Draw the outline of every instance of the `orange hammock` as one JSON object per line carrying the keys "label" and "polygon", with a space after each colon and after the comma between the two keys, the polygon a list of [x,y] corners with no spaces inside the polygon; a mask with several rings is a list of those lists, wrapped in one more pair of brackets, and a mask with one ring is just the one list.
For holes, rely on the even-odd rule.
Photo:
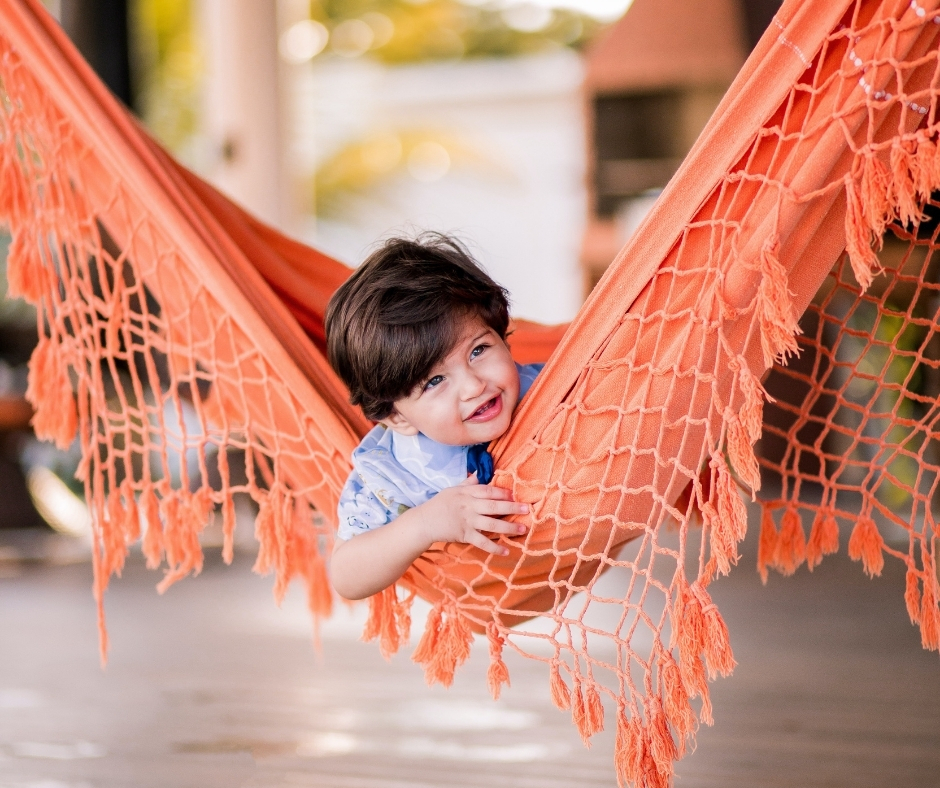
{"label": "orange hammock", "polygon": [[[431,679],[449,683],[477,630],[489,636],[493,694],[509,679],[500,651],[507,646],[547,664],[555,704],[569,710],[585,741],[606,724],[617,727],[617,772],[621,783],[667,786],[700,721],[711,722],[707,680],[734,667],[727,631],[707,587],[734,564],[747,521],[740,486],[755,494],[765,482],[758,568],[790,572],[837,549],[844,525],[850,554],[876,575],[887,553],[907,563],[906,606],[928,649],[940,646],[934,505],[940,473],[936,388],[940,358],[936,240],[934,192],[940,185],[939,0],[787,0],[677,175],[570,326],[495,452],[496,480],[532,506],[531,529],[501,558],[458,544],[439,544],[416,562],[398,586],[374,597],[367,632],[390,654],[404,641],[414,592],[434,605],[414,656]],[[0,0],[0,219],[11,227],[9,288],[40,306],[40,340],[30,367],[35,432],[66,447],[78,435],[84,457],[79,470],[94,516],[96,597],[140,536],[149,565],[167,564],[162,588],[202,566],[199,532],[218,509],[232,556],[233,494],[249,494],[257,503],[258,571],[275,570],[278,596],[298,574],[307,581],[313,613],[328,615],[331,602],[324,561],[332,542],[332,517],[352,449],[369,424],[353,409],[321,354],[323,305],[347,269],[261,225],[169,158],[111,98],[35,0]],[[532,359],[558,341],[558,331],[528,325],[513,337]],[[602,574],[612,566],[629,579],[626,591],[608,596]],[[549,626],[510,628],[540,613]]]}

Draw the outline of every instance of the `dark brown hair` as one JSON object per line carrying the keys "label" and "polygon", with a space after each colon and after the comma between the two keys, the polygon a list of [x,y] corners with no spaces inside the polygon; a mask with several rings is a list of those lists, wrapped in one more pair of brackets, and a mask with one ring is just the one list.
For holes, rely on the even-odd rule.
{"label": "dark brown hair", "polygon": [[461,243],[438,233],[424,233],[416,239],[392,238],[371,254],[330,299],[325,318],[328,360],[350,391],[350,402],[361,407],[365,415],[372,420],[384,419],[392,413],[395,401],[409,395],[453,349],[464,317],[476,316],[505,339],[509,322],[507,292],[483,271]]}

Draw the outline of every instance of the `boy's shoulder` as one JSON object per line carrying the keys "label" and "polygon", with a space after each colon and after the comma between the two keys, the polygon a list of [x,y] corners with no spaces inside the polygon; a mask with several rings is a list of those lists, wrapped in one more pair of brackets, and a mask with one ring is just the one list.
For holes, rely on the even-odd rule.
{"label": "boy's shoulder", "polygon": [[355,464],[357,457],[363,457],[369,455],[379,455],[386,454],[391,455],[392,451],[392,431],[382,424],[376,424],[361,440],[357,447],[353,450],[352,459]]}
{"label": "boy's shoulder", "polygon": [[376,425],[362,440],[353,452],[352,461],[354,468],[366,482],[378,479],[393,480],[415,489],[425,485],[437,491],[456,484],[466,476],[466,447],[443,444],[433,440],[422,434],[411,436],[399,435],[382,425]]}

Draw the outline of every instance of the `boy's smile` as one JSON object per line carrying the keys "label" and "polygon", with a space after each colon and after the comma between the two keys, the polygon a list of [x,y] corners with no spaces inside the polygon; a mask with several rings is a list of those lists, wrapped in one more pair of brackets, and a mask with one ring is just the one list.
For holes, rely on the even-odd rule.
{"label": "boy's smile", "polygon": [[497,396],[486,402],[471,415],[468,420],[478,422],[484,422],[497,417],[502,412],[502,396]]}
{"label": "boy's smile", "polygon": [[464,320],[458,341],[446,358],[433,368],[428,379],[420,384],[406,397],[396,401],[394,412],[381,423],[402,434],[411,435],[420,432],[437,442],[452,445],[468,445],[491,442],[507,431],[519,394],[519,375],[507,346],[501,337],[478,317],[474,316]]}

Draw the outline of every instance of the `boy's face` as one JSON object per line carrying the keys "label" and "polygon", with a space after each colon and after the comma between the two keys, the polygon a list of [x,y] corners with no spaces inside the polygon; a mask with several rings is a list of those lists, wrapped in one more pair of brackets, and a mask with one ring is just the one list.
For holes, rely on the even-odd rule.
{"label": "boy's face", "polygon": [[452,445],[470,445],[492,441],[507,431],[519,396],[519,375],[507,346],[494,330],[474,316],[464,320],[458,341],[447,357],[433,369],[428,379],[420,384],[406,397],[396,401],[394,412],[381,422],[402,435],[412,435],[419,432],[440,443]]}

